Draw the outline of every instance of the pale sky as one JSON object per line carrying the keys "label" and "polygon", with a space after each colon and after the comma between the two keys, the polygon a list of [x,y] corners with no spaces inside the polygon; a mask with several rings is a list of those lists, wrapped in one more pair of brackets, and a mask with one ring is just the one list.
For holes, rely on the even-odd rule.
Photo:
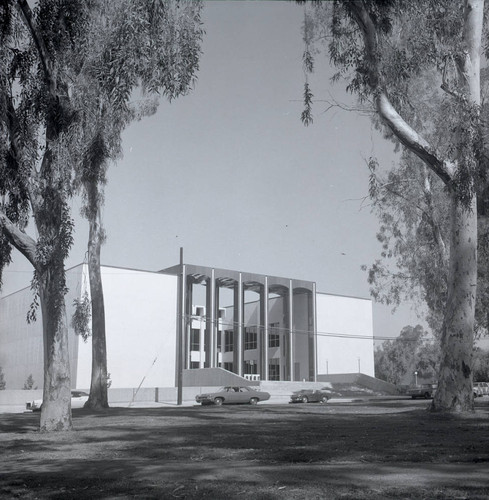
{"label": "pale sky", "polygon": [[[386,166],[395,161],[393,146],[378,135],[367,117],[341,110],[324,111],[327,104],[317,101],[313,108],[314,124],[305,128],[300,121],[303,86],[301,26],[304,9],[293,2],[206,1],[202,19],[206,32],[197,83],[192,93],[171,103],[163,102],[155,115],[129,127],[124,135],[124,158],[109,170],[104,217],[108,240],[102,251],[102,264],[155,271],[178,264],[180,247],[184,248],[185,263],[315,281],[320,292],[369,298],[369,289],[361,264],[371,264],[380,254],[380,246],[376,239],[378,224],[368,207],[368,172],[364,159],[375,155]],[[314,97],[318,101],[334,97],[341,102],[352,102],[344,92],[345,83],[331,84],[328,57],[318,56],[316,73],[310,80]],[[388,308],[374,305],[374,336],[396,336],[404,325],[420,323],[407,305],[393,317]],[[3,295],[30,284],[31,269],[21,254],[15,253],[13,264],[5,270]],[[87,225],[78,215],[80,203],[73,200],[73,214],[76,220],[76,239],[67,268],[85,260]]]}

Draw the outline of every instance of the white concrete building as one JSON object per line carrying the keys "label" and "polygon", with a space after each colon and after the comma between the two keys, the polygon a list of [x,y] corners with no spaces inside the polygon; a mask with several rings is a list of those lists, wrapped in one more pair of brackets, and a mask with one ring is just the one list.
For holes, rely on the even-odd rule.
{"label": "white concrete building", "polygon": [[[218,368],[252,380],[277,380],[316,381],[319,374],[358,373],[374,376],[372,304],[370,300],[316,293],[316,283],[185,264],[181,264],[159,272],[153,272],[102,266],[102,275],[105,303],[108,369],[113,388],[148,387],[175,387],[180,373],[197,369]],[[0,365],[3,370],[8,389],[21,389],[30,373],[38,387],[42,388],[42,340],[41,321],[29,324],[25,319],[33,298],[31,289],[27,288],[2,298],[0,302]],[[75,335],[70,325],[69,332],[70,359],[73,389],[90,387],[91,345]],[[73,315],[73,301],[89,291],[87,265],[79,265],[67,271],[68,292],[66,299],[68,319]]]}

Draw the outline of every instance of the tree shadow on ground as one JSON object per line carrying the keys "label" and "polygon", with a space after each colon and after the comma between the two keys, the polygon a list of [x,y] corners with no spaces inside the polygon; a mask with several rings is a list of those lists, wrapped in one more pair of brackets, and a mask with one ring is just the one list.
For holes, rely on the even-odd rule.
{"label": "tree shadow on ground", "polygon": [[[35,491],[40,498],[103,498],[107,491],[116,496],[121,492],[141,491],[142,498],[165,498],[162,493],[179,498],[204,498],[204,485],[215,497],[217,484],[233,484],[268,498],[282,498],[279,488],[309,488],[313,499],[315,493],[350,485],[343,493],[353,495],[356,487],[375,489],[379,484],[384,492],[401,484],[417,484],[424,488],[471,488],[474,495],[489,493],[485,470],[489,456],[488,411],[482,411],[464,419],[431,413],[418,409],[396,413],[385,413],[381,407],[372,415],[372,407],[350,405],[350,412],[330,406],[311,406],[272,405],[255,407],[113,408],[99,412],[82,409],[73,411],[75,432],[44,434],[31,431],[38,426],[39,414],[10,415],[1,421],[2,439],[0,445],[4,461],[0,483],[5,489]],[[55,486],[67,494],[63,497],[57,495]]]}

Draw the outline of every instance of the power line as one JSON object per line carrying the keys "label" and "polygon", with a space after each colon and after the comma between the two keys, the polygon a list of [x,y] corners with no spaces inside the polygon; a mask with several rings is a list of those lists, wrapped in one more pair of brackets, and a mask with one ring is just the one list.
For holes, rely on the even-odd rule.
{"label": "power line", "polygon": [[[317,331],[315,336],[325,337],[329,337],[351,339],[378,340],[399,340],[409,342],[414,342],[419,341],[416,339],[406,339],[398,337],[388,337],[371,335],[353,334],[344,334],[336,332],[331,332]],[[281,326],[283,327],[269,327],[269,332],[286,334],[291,333],[294,335],[310,335],[315,333],[311,331],[289,328]],[[239,327],[240,323],[233,321],[228,321],[224,322],[218,319],[211,321],[214,325],[226,327]],[[193,320],[204,322],[206,323],[210,321],[206,317],[191,315],[183,315],[188,321]],[[263,331],[266,327],[263,325],[250,325],[247,327],[243,325],[244,328],[254,327]]]}

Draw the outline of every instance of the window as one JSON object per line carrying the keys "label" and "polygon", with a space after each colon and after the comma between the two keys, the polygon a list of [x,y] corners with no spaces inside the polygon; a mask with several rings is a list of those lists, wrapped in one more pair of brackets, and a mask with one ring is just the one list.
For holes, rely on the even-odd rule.
{"label": "window", "polygon": [[200,366],[198,360],[197,362],[195,361],[191,361],[190,364],[190,369],[198,369],[199,367]]}
{"label": "window", "polygon": [[278,381],[276,380],[280,380],[280,362],[279,358],[273,358],[269,360],[269,380],[274,381],[272,380]]}
{"label": "window", "polygon": [[270,323],[269,334],[269,347],[279,347],[280,345],[280,335],[278,325],[279,327],[279,323],[272,323],[271,325]]}
{"label": "window", "polygon": [[257,374],[258,372],[258,366],[255,360],[245,360],[244,363],[244,373],[247,374]]}
{"label": "window", "polygon": [[245,328],[245,336],[244,349],[247,350],[253,349],[257,349],[257,328],[258,327],[254,326],[253,327],[249,327]]}
{"label": "window", "polygon": [[198,329],[192,329],[191,332],[191,351],[199,351],[200,349],[200,330]]}
{"label": "window", "polygon": [[233,363],[231,362],[225,362],[224,365],[224,369],[228,371],[233,372]]}
{"label": "window", "polygon": [[229,330],[228,330],[226,331],[225,332],[225,340],[224,351],[227,352],[233,351],[234,345],[234,332]]}

